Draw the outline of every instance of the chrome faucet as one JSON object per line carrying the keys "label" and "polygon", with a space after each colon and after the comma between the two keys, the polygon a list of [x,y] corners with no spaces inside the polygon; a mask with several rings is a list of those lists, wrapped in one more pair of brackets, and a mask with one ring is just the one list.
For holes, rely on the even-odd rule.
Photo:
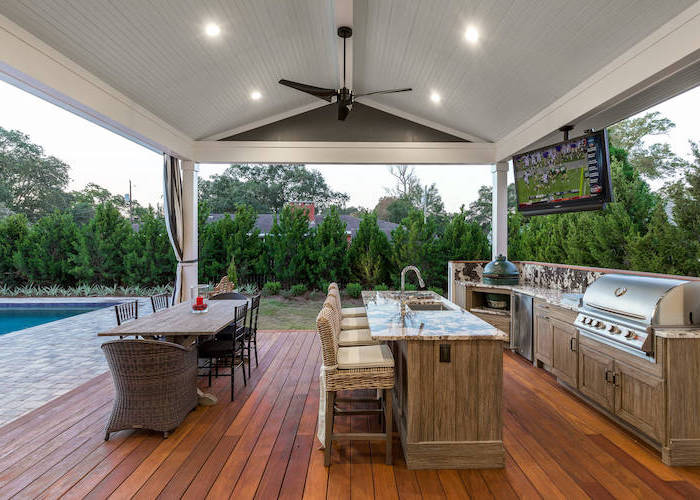
{"label": "chrome faucet", "polygon": [[421,276],[419,269],[415,266],[406,266],[401,272],[401,294],[403,295],[405,292],[405,278],[406,272],[411,270],[415,272],[419,281],[421,289],[425,287],[425,284]]}

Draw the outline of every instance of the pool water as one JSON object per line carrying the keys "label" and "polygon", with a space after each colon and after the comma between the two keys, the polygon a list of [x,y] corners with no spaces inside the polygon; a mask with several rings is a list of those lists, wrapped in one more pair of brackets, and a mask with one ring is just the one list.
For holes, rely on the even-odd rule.
{"label": "pool water", "polygon": [[112,306],[116,303],[66,304],[22,304],[21,306],[17,304],[4,304],[0,305],[0,335],[19,330],[43,324],[103,308]]}

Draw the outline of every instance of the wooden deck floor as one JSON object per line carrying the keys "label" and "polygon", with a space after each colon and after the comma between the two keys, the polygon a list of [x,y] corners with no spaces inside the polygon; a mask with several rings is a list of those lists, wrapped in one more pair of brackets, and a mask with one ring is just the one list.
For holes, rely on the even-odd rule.
{"label": "wooden deck floor", "polygon": [[[213,389],[222,402],[212,407],[196,409],[166,441],[159,434],[141,431],[122,431],[104,443],[102,429],[111,407],[112,385],[107,373],[0,429],[0,497],[35,498],[79,497],[198,498],[274,498],[369,497],[534,498],[677,498],[700,497],[700,470],[671,468],[661,464],[658,454],[560,388],[553,378],[512,355],[506,355],[504,375],[506,468],[502,470],[458,471],[408,471],[401,456],[399,441],[395,436],[395,466],[383,465],[383,443],[342,443],[334,447],[333,465],[327,470],[314,440],[318,400],[319,343],[312,332],[262,333],[260,368],[253,370],[252,380],[232,404],[228,399],[228,376],[217,379]],[[375,417],[337,418],[340,429],[369,430],[378,425]]]}

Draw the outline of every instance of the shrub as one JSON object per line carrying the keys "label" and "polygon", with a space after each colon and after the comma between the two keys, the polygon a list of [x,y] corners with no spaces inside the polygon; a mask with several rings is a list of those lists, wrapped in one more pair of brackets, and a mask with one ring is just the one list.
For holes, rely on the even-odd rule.
{"label": "shrub", "polygon": [[281,290],[281,283],[278,281],[269,281],[264,284],[263,288],[262,293],[267,296],[280,294]]}
{"label": "shrub", "polygon": [[239,287],[238,290],[241,293],[245,295],[252,296],[257,294],[258,290],[257,285],[254,283],[247,283],[249,284],[244,284]]}
{"label": "shrub", "polygon": [[358,283],[348,283],[346,286],[345,290],[348,295],[353,298],[359,298],[361,295],[362,289],[362,285]]}
{"label": "shrub", "polygon": [[443,296],[444,294],[444,292],[442,288],[438,287],[429,287],[429,290],[434,292],[439,295]]}
{"label": "shrub", "polygon": [[293,285],[290,289],[290,292],[292,296],[300,296],[307,292],[307,286],[302,283],[301,283]]}
{"label": "shrub", "polygon": [[406,291],[416,291],[417,289],[416,285],[415,285],[411,283],[406,283],[404,289]]}
{"label": "shrub", "polygon": [[374,287],[375,292],[376,291],[387,291],[389,290],[389,286],[384,284],[379,284]]}

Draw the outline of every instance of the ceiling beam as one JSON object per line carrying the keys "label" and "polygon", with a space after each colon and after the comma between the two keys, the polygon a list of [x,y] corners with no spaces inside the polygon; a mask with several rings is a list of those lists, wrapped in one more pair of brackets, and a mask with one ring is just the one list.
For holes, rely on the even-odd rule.
{"label": "ceiling beam", "polygon": [[454,164],[489,165],[495,163],[495,143],[455,143],[335,142],[293,142],[259,141],[194,141],[194,160],[199,163],[268,163],[343,164]]}
{"label": "ceiling beam", "polygon": [[110,130],[158,152],[167,152],[186,159],[191,158],[193,142],[191,138],[122,94],[5,17],[0,15],[0,79],[8,82]]}
{"label": "ceiling beam", "polygon": [[335,27],[334,34],[336,38],[338,58],[338,84],[339,88],[344,86],[352,90],[353,88],[353,37],[346,39],[346,64],[344,70],[343,57],[343,39],[337,36],[337,29],[342,26],[353,28],[353,0],[335,0],[334,5]]}
{"label": "ceiling beam", "polygon": [[[504,160],[551,134],[563,125],[574,124],[583,117],[599,114],[642,92],[646,91],[679,73],[700,59],[700,3],[699,1],[668,22],[550,105],[545,108],[497,142],[497,160]],[[670,90],[667,95],[658,95],[658,103],[676,94]],[[605,122],[601,127],[611,125]],[[628,116],[619,116],[618,120]]]}

